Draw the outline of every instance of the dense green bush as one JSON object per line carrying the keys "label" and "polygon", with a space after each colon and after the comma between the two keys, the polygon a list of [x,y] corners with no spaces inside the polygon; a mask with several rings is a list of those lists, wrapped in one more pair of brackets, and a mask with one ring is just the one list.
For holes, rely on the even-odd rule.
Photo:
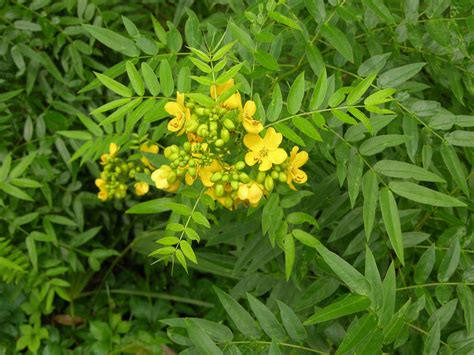
{"label": "dense green bush", "polygon": [[[30,1],[0,1],[0,107],[0,354],[27,351],[46,354],[75,353],[296,353],[471,353],[474,346],[474,233],[473,229],[474,101],[474,9],[471,1],[366,0],[218,1],[64,1],[38,0]],[[207,96],[211,85],[233,78],[241,97],[256,102],[255,118],[284,135],[282,146],[288,153],[295,144],[308,153],[307,182],[294,191],[284,184],[266,185],[260,203],[228,210],[206,195],[199,180],[172,193],[157,189],[144,169],[133,179],[152,185],[145,197],[129,192],[120,198],[100,202],[94,181],[102,174],[101,155],[109,153],[110,143],[119,144],[121,157],[138,165],[145,157],[154,169],[169,162],[163,148],[180,142],[167,128],[170,117],[165,107],[179,92],[205,108],[216,104]],[[139,151],[143,143],[160,145],[158,154]],[[155,241],[177,245],[171,254]]]}

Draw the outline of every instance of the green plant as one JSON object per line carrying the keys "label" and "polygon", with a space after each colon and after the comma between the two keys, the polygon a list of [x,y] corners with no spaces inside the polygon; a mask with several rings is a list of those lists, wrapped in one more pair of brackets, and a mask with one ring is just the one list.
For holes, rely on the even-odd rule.
{"label": "green plant", "polygon": [[[123,4],[119,2],[2,3],[0,25],[5,34],[0,43],[2,81],[0,131],[0,232],[0,257],[1,289],[10,301],[18,293],[18,302],[0,302],[0,347],[36,350],[72,349],[99,353],[128,351],[159,352],[169,348],[189,353],[255,352],[286,353],[469,353],[474,343],[472,225],[473,161],[473,8],[469,1],[355,1],[264,1],[196,2]],[[174,195],[156,188],[150,174],[168,162],[164,147],[184,143],[166,129],[171,118],[165,108],[178,91],[202,107],[212,106],[207,93],[215,81],[234,78],[235,87],[222,95],[239,94],[256,104],[254,117],[266,130],[273,128],[286,138],[281,146],[289,152],[294,143],[309,154],[303,169],[309,179],[295,191],[282,182],[249,208],[221,209],[197,182],[189,187],[181,186]],[[150,186],[146,196],[126,195],[100,203],[93,178],[100,178],[100,155],[111,154],[111,142],[121,146],[120,158],[141,168],[130,179]],[[153,262],[147,256],[166,245],[157,246],[156,241],[174,241],[168,262],[178,261],[187,270]],[[159,152],[149,150],[150,144],[160,145]]]}

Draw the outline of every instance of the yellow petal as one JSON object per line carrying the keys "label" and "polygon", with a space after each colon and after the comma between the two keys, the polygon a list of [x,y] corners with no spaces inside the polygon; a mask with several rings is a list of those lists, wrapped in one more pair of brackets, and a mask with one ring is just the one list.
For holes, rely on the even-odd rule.
{"label": "yellow petal", "polygon": [[168,188],[163,189],[168,192],[176,192],[178,189],[180,185],[180,181],[179,180],[177,181],[171,185],[168,186]]}
{"label": "yellow petal", "polygon": [[142,196],[149,192],[149,185],[145,182],[136,182],[134,186],[136,195],[138,196]]}
{"label": "yellow petal", "polygon": [[250,101],[250,100],[246,102],[244,106],[244,115],[248,117],[249,118],[253,117],[253,116],[256,112],[256,105],[254,101]]}
{"label": "yellow petal", "polygon": [[302,166],[307,162],[309,157],[307,152],[305,151],[301,151],[303,152],[298,153],[294,159],[292,163],[292,166],[296,168],[298,168]]}
{"label": "yellow petal", "polygon": [[278,165],[284,162],[288,156],[285,150],[281,148],[279,148],[268,152],[268,158],[273,164],[277,164]]}
{"label": "yellow petal", "polygon": [[293,178],[293,180],[295,183],[302,184],[306,182],[307,180],[307,174],[303,171],[299,169],[296,169],[295,174]]}
{"label": "yellow petal", "polygon": [[180,130],[184,125],[184,120],[183,120],[181,115],[180,115],[178,116],[177,116],[168,122],[168,130],[172,132],[176,132]]}
{"label": "yellow petal", "polygon": [[266,171],[272,168],[272,162],[267,158],[269,157],[264,157],[266,158],[263,158],[259,166],[259,171]]}
{"label": "yellow petal", "polygon": [[108,192],[105,190],[101,190],[98,194],[98,198],[102,201],[106,201],[108,197]]}
{"label": "yellow petal", "polygon": [[248,194],[248,199],[250,203],[255,204],[259,202],[263,195],[263,193],[256,183],[255,183],[250,186]]}
{"label": "yellow petal", "polygon": [[185,181],[187,185],[191,185],[193,184],[195,180],[190,174],[186,173],[185,176]]}
{"label": "yellow petal", "polygon": [[178,105],[182,108],[184,108],[184,94],[177,91],[177,101],[176,101]]}
{"label": "yellow petal", "polygon": [[259,132],[263,130],[263,126],[262,123],[256,120],[253,120],[245,118],[243,120],[243,124],[244,128],[248,133],[257,135]]}
{"label": "yellow petal", "polygon": [[259,161],[258,152],[251,151],[251,152],[246,153],[245,157],[245,161],[248,166],[252,166],[256,164]]}
{"label": "yellow petal", "polygon": [[238,190],[238,196],[240,200],[247,200],[249,195],[249,190],[248,185],[244,184],[241,183]]}
{"label": "yellow petal", "polygon": [[167,178],[169,173],[172,169],[170,167],[166,165],[162,165],[159,169],[155,170],[151,175],[151,179],[155,182],[156,187],[160,189],[166,189],[169,187],[169,183],[167,182]]}
{"label": "yellow petal", "polygon": [[165,105],[165,111],[169,114],[175,116],[179,115],[182,111],[182,107],[176,102],[167,102]]}
{"label": "yellow petal", "polygon": [[265,147],[269,150],[275,150],[281,143],[283,138],[281,133],[277,133],[273,127],[271,127],[266,131],[265,136],[263,139]]}
{"label": "yellow petal", "polygon": [[105,180],[101,179],[96,179],[95,181],[95,185],[99,188],[101,189],[104,188],[106,183]]}
{"label": "yellow petal", "polygon": [[240,108],[242,104],[241,102],[241,98],[240,93],[236,93],[232,95],[228,98],[228,99],[224,101],[223,106],[229,109],[235,109]]}
{"label": "yellow petal", "polygon": [[263,147],[263,141],[261,137],[259,135],[255,134],[246,134],[244,137],[243,141],[245,146],[251,150],[255,151],[257,150],[261,150]]}

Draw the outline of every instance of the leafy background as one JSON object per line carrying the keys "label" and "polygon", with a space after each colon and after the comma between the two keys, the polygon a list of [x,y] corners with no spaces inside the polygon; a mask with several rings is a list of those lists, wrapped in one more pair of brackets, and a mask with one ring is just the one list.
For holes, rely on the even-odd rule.
{"label": "leafy background", "polygon": [[[365,0],[361,1],[181,1],[177,2],[63,1],[0,1],[1,54],[0,133],[0,353],[14,353],[21,350],[58,354],[68,349],[78,353],[130,352],[135,353],[334,353],[471,353],[474,346],[474,286],[472,201],[474,152],[473,79],[473,7],[470,1]],[[257,209],[230,212],[196,200],[194,189],[169,197],[155,190],[152,202],[140,211],[135,197],[114,203],[99,204],[93,182],[99,171],[97,159],[111,141],[127,141],[133,132],[166,142],[164,102],[178,91],[200,90],[199,84],[190,77],[202,75],[193,62],[189,46],[205,52],[236,41],[226,55],[228,70],[242,63],[236,77],[241,92],[257,102],[257,117],[309,151],[308,184],[296,192],[279,191]],[[100,84],[93,72],[102,73],[128,86],[125,62],[129,61],[138,67],[146,61],[155,72],[160,84],[146,113],[137,119],[134,107],[91,115],[91,111],[120,97]],[[165,229],[172,223],[185,223],[198,233],[202,242],[193,244],[199,263],[189,263],[189,274],[177,266],[154,264],[147,255],[156,248],[155,240],[174,231]],[[364,117],[345,116],[350,94],[371,74],[375,74],[366,95],[395,87],[396,91],[384,107],[394,113],[365,111]],[[132,206],[141,213],[153,211],[162,210],[150,216],[125,212]],[[191,209],[206,218],[192,218]]]}

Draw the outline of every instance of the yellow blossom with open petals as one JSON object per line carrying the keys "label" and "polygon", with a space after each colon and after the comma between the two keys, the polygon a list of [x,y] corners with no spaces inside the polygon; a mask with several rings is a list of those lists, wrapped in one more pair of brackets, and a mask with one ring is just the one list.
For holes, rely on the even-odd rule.
{"label": "yellow blossom with open petals", "polygon": [[253,117],[256,112],[256,105],[254,101],[247,101],[244,106],[242,113],[242,123],[246,131],[251,134],[256,134],[261,133],[259,132],[263,130],[263,124],[259,121],[254,119]]}
{"label": "yellow blossom with open petals", "polygon": [[[145,152],[156,154],[159,152],[159,146],[156,144],[151,145],[149,146],[145,143],[143,143],[140,147],[140,151]],[[151,169],[154,169],[154,167],[148,159],[144,157],[142,157],[141,160],[143,163],[145,165]]]}
{"label": "yellow blossom with open petals", "polygon": [[307,180],[307,174],[299,168],[303,166],[308,160],[308,153],[304,151],[298,152],[300,147],[294,146],[290,153],[286,174],[287,174],[287,183],[291,189],[296,190],[292,182],[299,184],[304,184]]}
{"label": "yellow blossom with open petals", "polygon": [[222,167],[216,159],[214,159],[210,165],[201,167],[199,170],[199,176],[204,186],[209,187],[213,186],[215,184],[211,180],[212,175],[216,172],[223,171]]}
{"label": "yellow blossom with open petals", "polygon": [[168,130],[174,132],[179,132],[178,135],[182,134],[185,130],[184,126],[186,121],[190,120],[191,116],[190,110],[185,106],[184,101],[184,94],[177,92],[177,97],[176,102],[170,102],[166,103],[165,108],[166,112],[175,117],[168,122]]}
{"label": "yellow blossom with open petals", "polygon": [[287,158],[287,154],[285,150],[279,147],[282,141],[282,134],[278,133],[271,127],[266,132],[265,137],[263,138],[256,134],[248,134],[244,136],[244,144],[250,151],[245,156],[245,161],[247,165],[252,166],[258,163],[260,171],[266,171],[272,168],[273,164],[279,165]]}
{"label": "yellow blossom with open petals", "polygon": [[148,193],[149,189],[149,184],[145,182],[138,182],[134,184],[135,192],[136,195],[138,196],[142,196]]}
{"label": "yellow blossom with open petals", "polygon": [[100,178],[95,180],[95,184],[99,189],[98,198],[102,201],[106,201],[108,197],[108,191],[105,185],[106,185],[106,181],[104,179]]}
{"label": "yellow blossom with open petals", "polygon": [[151,175],[151,179],[155,182],[155,186],[159,189],[161,189],[170,192],[174,192],[179,188],[180,182],[178,179],[176,182],[170,184],[168,181],[168,177],[170,173],[174,173],[174,172],[170,166],[166,165],[162,165],[159,169],[155,170]]}
{"label": "yellow blossom with open petals", "polygon": [[[233,87],[235,84],[233,79],[229,79],[229,80],[222,84],[218,85],[212,85],[210,88],[210,95],[215,101],[220,96],[226,91]],[[242,105],[241,97],[239,91],[233,94],[220,105],[229,109],[233,109],[240,108]]]}
{"label": "yellow blossom with open petals", "polygon": [[243,201],[247,201],[248,200],[250,204],[255,205],[260,201],[263,196],[264,192],[262,185],[254,181],[249,182],[251,183],[246,184],[242,183],[239,185],[238,194],[238,198]]}

